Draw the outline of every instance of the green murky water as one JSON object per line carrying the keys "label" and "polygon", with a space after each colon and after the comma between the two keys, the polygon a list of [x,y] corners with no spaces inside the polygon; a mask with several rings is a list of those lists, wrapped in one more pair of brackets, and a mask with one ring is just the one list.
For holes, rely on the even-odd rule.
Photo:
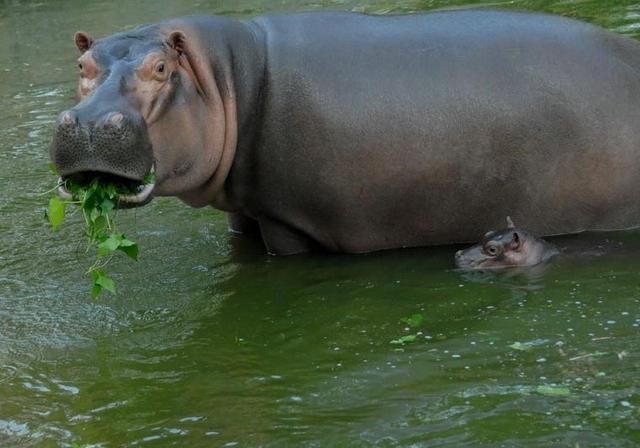
{"label": "green murky water", "polygon": [[[239,17],[268,12],[338,9],[383,13],[406,12],[472,5],[547,11],[585,19],[631,36],[640,35],[640,1],[403,1],[395,3],[368,1],[190,1],[30,2],[0,1],[0,337],[0,447],[113,446],[431,447],[435,446],[628,447],[640,445],[640,233],[594,235],[556,241],[578,255],[565,256],[542,272],[505,276],[464,275],[451,269],[452,248],[408,250],[361,256],[315,256],[269,259],[257,246],[230,238],[223,215],[213,210],[193,210],[172,199],[156,200],[146,208],[120,214],[121,226],[142,245],[142,261],[134,266],[125,261],[113,267],[121,294],[92,302],[82,272],[90,262],[79,239],[80,224],[68,226],[52,239],[41,215],[46,199],[38,194],[52,184],[45,165],[51,125],[58,112],[73,102],[76,51],[70,39],[77,28],[101,36],[142,23],[185,14],[210,13]],[[418,313],[425,315],[421,328],[411,331],[400,319]],[[416,342],[401,348],[389,341],[418,332]]]}

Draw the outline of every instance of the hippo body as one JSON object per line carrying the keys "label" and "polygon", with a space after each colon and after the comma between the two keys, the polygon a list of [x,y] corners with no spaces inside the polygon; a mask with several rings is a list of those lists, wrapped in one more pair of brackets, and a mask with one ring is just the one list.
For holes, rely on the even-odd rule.
{"label": "hippo body", "polygon": [[[102,107],[93,97],[115,82],[112,74],[125,58],[141,61],[154,45],[175,61],[176,92],[147,128],[158,175],[155,195],[175,195],[194,206],[211,205],[230,213],[232,230],[243,231],[256,224],[270,253],[293,254],[319,247],[329,251],[356,253],[392,248],[470,242],[509,214],[540,236],[640,227],[640,87],[640,43],[575,20],[539,14],[471,10],[400,16],[372,16],[350,13],[311,13],[260,17],[245,21],[213,17],[184,18],[147,26],[94,42],[81,40],[80,48],[93,57],[104,74],[91,92],[71,111],[75,116]],[[64,169],[70,151],[91,165],[90,151],[65,146],[60,129],[74,120],[61,116],[50,153],[62,175],[73,175],[78,169]],[[122,78],[138,76],[122,73],[118,95],[127,97]],[[92,170],[120,174],[102,165]],[[190,72],[199,82],[189,82]]]}

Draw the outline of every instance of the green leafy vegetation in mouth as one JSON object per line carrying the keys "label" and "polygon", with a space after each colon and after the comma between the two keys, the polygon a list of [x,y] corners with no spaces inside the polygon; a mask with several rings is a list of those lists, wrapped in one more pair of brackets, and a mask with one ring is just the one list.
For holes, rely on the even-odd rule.
{"label": "green leafy vegetation in mouth", "polygon": [[[95,300],[104,289],[115,295],[116,291],[115,283],[112,278],[108,276],[105,270],[116,254],[121,253],[133,260],[138,261],[139,251],[137,243],[126,237],[124,233],[118,231],[116,224],[116,210],[120,195],[125,195],[135,193],[140,184],[129,183],[125,184],[115,184],[112,179],[98,178],[87,181],[70,178],[59,182],[53,190],[57,193],[61,185],[71,195],[71,199],[63,199],[56,195],[50,199],[47,212],[48,219],[54,232],[59,228],[67,214],[76,214],[79,209],[85,221],[85,235],[87,239],[87,251],[94,247],[97,258],[84,274],[91,277],[93,285],[90,293]],[[144,179],[142,185],[155,183],[155,174],[149,173]],[[76,205],[77,209],[69,213],[68,205]],[[50,170],[55,174],[55,167],[50,163]]]}

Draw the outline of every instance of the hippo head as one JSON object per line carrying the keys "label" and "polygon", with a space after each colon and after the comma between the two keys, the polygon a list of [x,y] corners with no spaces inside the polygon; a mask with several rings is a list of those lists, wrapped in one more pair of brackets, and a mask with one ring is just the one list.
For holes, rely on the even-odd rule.
{"label": "hippo head", "polygon": [[487,232],[480,243],[456,253],[455,260],[457,267],[464,269],[481,270],[534,265],[544,261],[556,253],[554,248],[543,240],[537,238],[525,231],[516,228],[511,218],[507,216],[507,229]]}
{"label": "hippo head", "polygon": [[[79,101],[76,106],[61,113],[56,121],[50,155],[62,179],[69,178],[88,183],[96,177],[134,187],[134,194],[120,195],[121,206],[136,206],[148,202],[153,195],[175,195],[195,207],[212,203],[230,166],[235,145],[234,109],[231,101],[222,98],[207,53],[207,46],[197,40],[197,34],[173,25],[169,26],[153,25],[114,35],[95,42],[86,33],[76,32],[75,42],[81,54],[78,63],[80,77],[77,93]],[[143,179],[155,171],[155,184],[143,186]],[[69,194],[61,187],[61,195]]]}

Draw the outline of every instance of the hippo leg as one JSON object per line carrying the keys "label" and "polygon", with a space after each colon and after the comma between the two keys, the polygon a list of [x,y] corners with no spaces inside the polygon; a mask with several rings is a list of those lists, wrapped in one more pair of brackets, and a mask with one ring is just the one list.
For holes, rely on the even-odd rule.
{"label": "hippo leg", "polygon": [[280,222],[266,217],[260,217],[259,222],[260,231],[268,252],[273,255],[292,255],[311,251],[317,248],[316,244],[308,237],[295,229]]}
{"label": "hippo leg", "polygon": [[234,212],[228,212],[228,227],[230,232],[240,234],[258,234],[260,230],[259,226],[257,221],[244,215],[240,213]]}

